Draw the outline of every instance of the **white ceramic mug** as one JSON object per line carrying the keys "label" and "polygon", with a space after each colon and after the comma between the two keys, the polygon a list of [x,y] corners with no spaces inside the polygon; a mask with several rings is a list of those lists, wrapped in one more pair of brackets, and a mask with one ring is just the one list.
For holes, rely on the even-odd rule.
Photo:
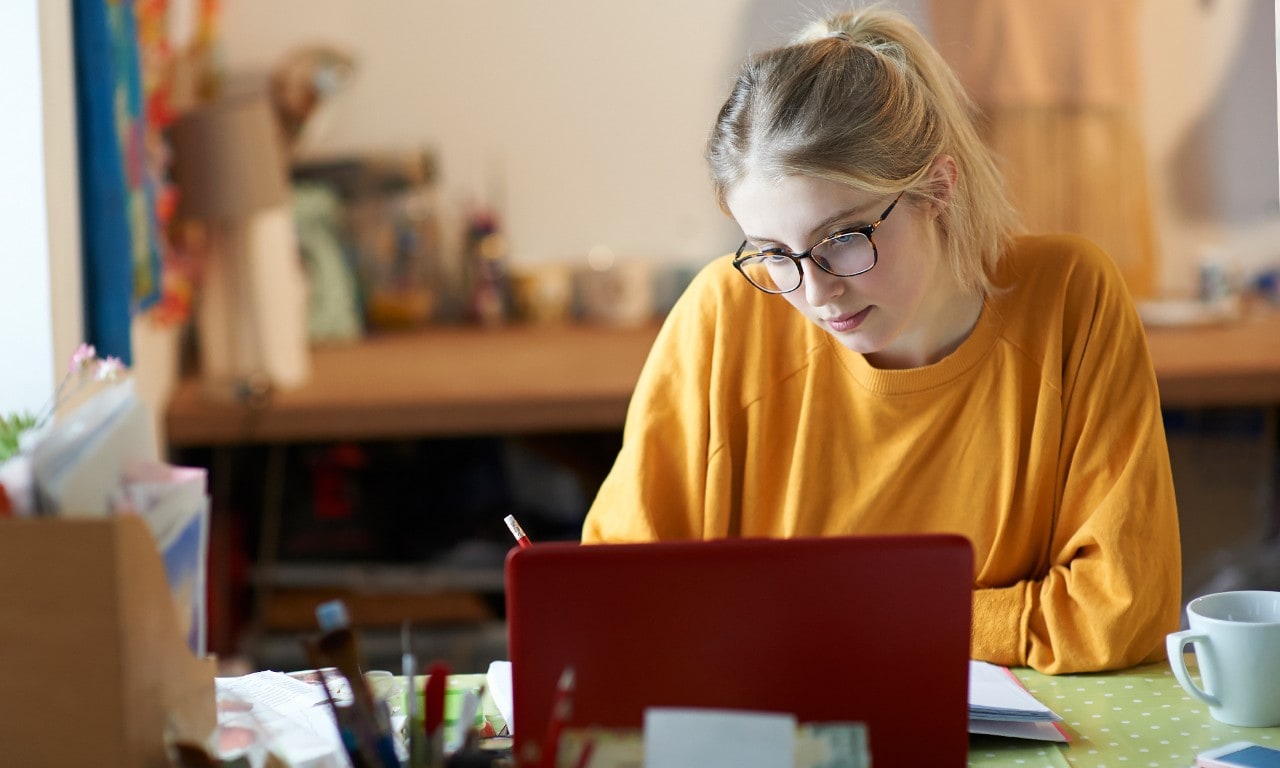
{"label": "white ceramic mug", "polygon": [[[1190,629],[1168,634],[1167,647],[1170,664],[1176,678],[1191,695],[1206,702],[1214,719],[1230,725],[1253,727],[1280,726],[1280,591],[1234,591],[1207,595],[1190,601],[1186,607]],[[1193,643],[1203,688],[1195,684],[1187,670],[1184,648]]]}

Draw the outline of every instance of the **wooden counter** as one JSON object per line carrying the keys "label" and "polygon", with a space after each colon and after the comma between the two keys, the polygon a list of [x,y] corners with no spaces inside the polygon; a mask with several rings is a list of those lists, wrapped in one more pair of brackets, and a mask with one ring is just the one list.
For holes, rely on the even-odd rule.
{"label": "wooden counter", "polygon": [[173,446],[423,437],[468,434],[526,433],[618,429],[622,424],[632,390],[659,326],[626,329],[580,326],[516,326],[508,328],[440,327],[417,332],[371,337],[355,344],[326,346],[313,350],[311,380],[301,388],[273,393],[265,406],[254,408],[228,398],[207,397],[198,380],[183,380],[167,412],[168,439]]}
{"label": "wooden counter", "polygon": [[[174,446],[419,437],[468,434],[526,433],[616,429],[621,427],[632,390],[657,330],[657,324],[629,329],[580,326],[481,328],[443,327],[405,334],[373,337],[356,344],[322,347],[313,352],[311,382],[296,390],[274,393],[264,407],[254,408],[232,400],[207,398],[196,380],[183,381],[166,414],[169,442]],[[1164,407],[1188,407],[1280,404],[1280,310],[1255,311],[1236,323],[1190,328],[1154,328],[1148,334]]]}
{"label": "wooden counter", "polygon": [[1148,330],[1149,347],[1160,387],[1162,406],[1173,408],[1280,404],[1280,310],[1259,306],[1237,321],[1199,327],[1153,328]]}

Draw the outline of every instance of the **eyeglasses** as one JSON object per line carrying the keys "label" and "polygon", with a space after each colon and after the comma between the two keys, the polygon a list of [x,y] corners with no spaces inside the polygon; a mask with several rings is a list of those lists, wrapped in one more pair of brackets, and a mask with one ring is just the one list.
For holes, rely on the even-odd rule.
{"label": "eyeglasses", "polygon": [[809,258],[821,269],[834,276],[851,277],[870,271],[878,262],[878,252],[873,239],[873,234],[895,208],[903,193],[899,193],[874,223],[842,230],[822,240],[803,253],[793,254],[783,249],[748,250],[749,243],[744,241],[735,255],[733,266],[755,287],[769,294],[783,294],[799,289],[803,278],[802,259]]}

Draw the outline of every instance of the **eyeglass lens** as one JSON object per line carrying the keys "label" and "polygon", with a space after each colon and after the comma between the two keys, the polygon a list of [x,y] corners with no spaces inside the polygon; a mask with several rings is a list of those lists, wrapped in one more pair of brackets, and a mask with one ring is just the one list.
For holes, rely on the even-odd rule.
{"label": "eyeglass lens", "polygon": [[[812,249],[810,256],[819,267],[835,276],[852,276],[868,270],[875,264],[874,250],[871,241],[861,233],[848,233],[838,237],[823,241]],[[797,288],[803,279],[800,263],[792,257],[762,253],[754,257],[743,260],[741,267],[748,279],[763,290],[774,292],[788,292]]]}

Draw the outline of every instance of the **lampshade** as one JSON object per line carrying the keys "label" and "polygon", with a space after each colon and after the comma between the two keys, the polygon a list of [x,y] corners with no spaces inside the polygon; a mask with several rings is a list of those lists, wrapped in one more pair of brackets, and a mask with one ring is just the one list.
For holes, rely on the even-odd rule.
{"label": "lampshade", "polygon": [[279,133],[269,101],[265,93],[251,92],[227,96],[193,110],[182,117],[171,127],[170,138],[174,154],[173,175],[180,190],[179,209],[182,215],[212,222],[225,222],[242,220],[259,211],[283,204],[288,198],[287,174]]}
{"label": "lampshade", "polygon": [[173,151],[173,176],[179,190],[178,215],[208,224],[197,314],[201,373],[209,391],[241,397],[264,379],[275,387],[288,388],[302,384],[309,375],[306,281],[295,236],[287,168],[276,119],[265,91],[246,91],[223,97],[186,114],[172,128],[169,136]]}

